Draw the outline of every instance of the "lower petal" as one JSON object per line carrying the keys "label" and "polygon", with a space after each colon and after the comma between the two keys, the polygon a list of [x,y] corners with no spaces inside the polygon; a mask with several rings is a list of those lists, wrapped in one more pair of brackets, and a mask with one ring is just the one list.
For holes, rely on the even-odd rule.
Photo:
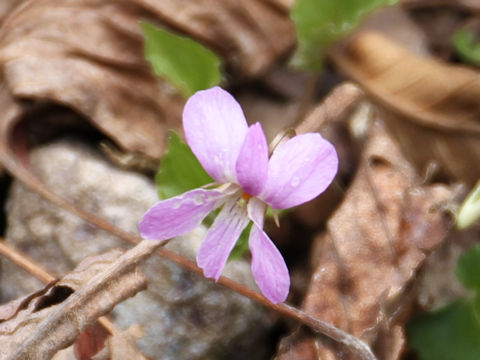
{"label": "lower petal", "polygon": [[224,267],[230,253],[239,237],[249,221],[245,207],[239,206],[236,198],[226,203],[220,213],[215,220],[200,248],[197,257],[197,265],[202,268],[206,277],[218,280]]}
{"label": "lower petal", "polygon": [[138,226],[141,236],[146,239],[163,241],[186,233],[196,228],[208,214],[220,205],[225,196],[222,192],[214,190],[194,189],[179,196],[158,202],[147,211],[140,222]]}
{"label": "lower petal", "polygon": [[275,304],[284,302],[288,296],[290,284],[290,279],[288,269],[282,256],[279,251],[263,230],[254,224],[252,227],[249,240],[249,245],[252,256],[252,272],[255,280],[258,286],[265,297]]}

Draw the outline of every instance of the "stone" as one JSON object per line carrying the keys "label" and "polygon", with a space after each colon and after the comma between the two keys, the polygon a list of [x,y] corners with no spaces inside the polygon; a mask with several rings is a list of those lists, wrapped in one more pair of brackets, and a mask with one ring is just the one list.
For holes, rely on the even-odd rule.
{"label": "stone", "polygon": [[[133,324],[141,324],[145,335],[138,342],[139,349],[147,356],[156,359],[261,359],[265,357],[267,342],[264,338],[273,322],[263,308],[246,298],[154,255],[145,263],[144,270],[149,280],[149,289],[118,305],[114,310],[112,316],[119,327],[126,328]],[[145,176],[120,169],[111,164],[96,150],[75,139],[68,138],[36,148],[31,154],[32,168],[48,186],[80,207],[108,220],[126,231],[137,233],[137,223],[147,209],[157,201],[156,189],[151,180]],[[47,202],[18,182],[14,180],[9,191],[7,206],[8,221],[6,233],[6,241],[22,250],[56,276],[61,276],[70,270],[86,256],[102,252],[113,247],[126,247],[130,246],[113,236],[88,224],[74,215]],[[42,284],[24,271],[6,260],[2,260],[0,291],[2,301],[6,301],[41,288]],[[191,233],[170,241],[167,248],[193,259],[206,232],[205,227],[200,227]],[[255,288],[248,260],[234,260],[227,264],[224,274],[250,287]]]}

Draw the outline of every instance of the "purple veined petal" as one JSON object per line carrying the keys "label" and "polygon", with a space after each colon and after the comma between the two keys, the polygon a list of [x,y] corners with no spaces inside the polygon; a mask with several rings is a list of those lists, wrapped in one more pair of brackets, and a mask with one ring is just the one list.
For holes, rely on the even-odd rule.
{"label": "purple veined petal", "polygon": [[245,207],[237,205],[237,197],[227,202],[222,209],[209,230],[206,237],[201,246],[197,255],[197,265],[202,268],[206,277],[218,280],[224,267],[230,253],[239,237],[249,221]]}
{"label": "purple veined petal", "polygon": [[255,223],[252,227],[249,240],[249,245],[252,256],[252,262],[251,267],[253,276],[258,286],[265,297],[275,304],[285,301],[289,293],[290,279],[288,269],[282,256],[277,248],[261,228],[260,229]]}
{"label": "purple veined petal", "polygon": [[183,115],[183,124],[186,140],[195,155],[206,171],[218,182],[236,182],[235,170],[236,162],[248,128],[242,109],[236,100],[227,92],[219,87],[215,87],[207,90],[199,91],[189,98],[184,108]]}
{"label": "purple veined petal", "polygon": [[268,146],[264,132],[260,123],[256,123],[249,128],[241,148],[236,164],[236,173],[239,184],[242,186],[243,190],[251,195],[258,195],[263,188],[267,179],[268,165]]}
{"label": "purple veined petal", "polygon": [[337,173],[338,159],[335,149],[331,143],[324,139],[317,133],[309,133],[296,136],[284,143],[274,152],[269,161],[268,177],[263,192],[258,196],[274,208],[281,209],[297,206],[314,198],[324,191],[332,181]]}
{"label": "purple veined petal", "polygon": [[207,215],[216,208],[220,206],[225,197],[222,192],[214,190],[195,189],[178,196],[166,200],[160,201],[151,207],[144,215],[138,226],[141,236],[146,239],[163,241],[186,233],[196,228]]}
{"label": "purple veined petal", "polygon": [[251,230],[249,241],[249,245],[252,255],[252,273],[257,284],[264,295],[273,303],[279,303],[285,301],[289,291],[290,281],[288,269],[279,251],[262,229],[264,220],[266,205],[262,200],[254,197],[249,200],[247,208],[248,214],[250,218],[254,223]]}

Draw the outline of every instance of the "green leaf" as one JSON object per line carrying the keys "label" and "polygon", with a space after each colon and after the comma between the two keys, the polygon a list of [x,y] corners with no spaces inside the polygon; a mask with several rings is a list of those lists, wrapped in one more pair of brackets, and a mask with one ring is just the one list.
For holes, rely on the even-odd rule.
{"label": "green leaf", "polygon": [[307,69],[314,70],[320,70],[324,54],[326,48],[355,28],[364,17],[373,10],[383,5],[390,5],[395,4],[398,0],[297,0],[291,12],[291,17],[296,26],[298,41],[298,48],[293,60],[294,65]]}
{"label": "green leaf", "polygon": [[454,359],[463,360],[476,360],[480,359],[480,325],[477,320],[473,303],[468,300],[461,300],[451,304],[442,310],[419,317],[410,322],[407,328],[409,340],[409,345],[417,352],[419,360],[450,360]]}
{"label": "green leaf", "polygon": [[161,200],[172,197],[213,182],[214,181],[206,172],[188,146],[180,139],[179,135],[170,130],[169,136],[167,150],[163,157],[155,178],[158,193]]}
{"label": "green leaf", "polygon": [[221,77],[220,66],[221,62],[215,54],[200,44],[188,38],[174,34],[163,29],[158,28],[147,22],[140,23],[145,39],[145,57],[151,64],[156,74],[161,77],[166,79],[172,83],[182,95],[188,98],[197,91],[219,84]]}
{"label": "green leaf", "polygon": [[466,229],[475,223],[480,217],[480,181],[478,181],[476,185],[466,198],[462,204],[458,212],[456,220],[456,225],[458,229],[462,230]]}
{"label": "green leaf", "polygon": [[472,290],[479,292],[480,290],[480,245],[475,245],[460,257],[457,268],[457,276],[464,286]]}
{"label": "green leaf", "polygon": [[476,65],[480,65],[480,41],[475,39],[475,35],[471,31],[465,30],[460,30],[455,33],[452,40],[455,50],[462,60],[469,63]]}
{"label": "green leaf", "polygon": [[452,359],[467,360],[475,360],[480,359],[480,260],[480,245],[476,245],[460,257],[457,268],[457,275],[460,281],[468,288],[474,290],[475,294],[456,301],[438,311],[423,315],[412,320],[407,327],[410,345],[418,354],[420,360],[448,360]]}

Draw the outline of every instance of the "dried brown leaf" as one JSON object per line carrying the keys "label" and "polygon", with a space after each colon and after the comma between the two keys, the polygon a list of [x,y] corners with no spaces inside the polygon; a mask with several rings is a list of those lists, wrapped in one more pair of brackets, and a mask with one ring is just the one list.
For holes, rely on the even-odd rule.
{"label": "dried brown leaf", "polygon": [[5,304],[0,305],[0,323],[9,320],[15,316],[18,312],[26,308],[31,301],[35,298],[44,294],[49,287],[46,288],[32,294],[27,295],[17,299],[11,301]]}
{"label": "dried brown leaf", "polygon": [[453,66],[431,58],[418,57],[390,40],[377,33],[367,32],[360,34],[347,43],[342,53],[334,52],[334,58],[345,72],[346,72],[362,85],[375,100],[390,110],[401,114],[405,114],[418,123],[432,128],[439,129],[480,133],[480,104],[476,101],[480,95],[480,73],[465,67]]}
{"label": "dried brown leaf", "polygon": [[335,49],[331,52],[332,59],[349,77],[358,82],[374,102],[387,111],[388,115],[384,119],[400,144],[404,153],[416,164],[421,173],[434,161],[440,165],[441,174],[450,178],[472,183],[479,179],[480,166],[477,160],[480,154],[480,74],[466,67],[449,65],[433,59],[420,57],[411,53],[390,40],[376,33],[365,32],[360,34],[342,46]]}
{"label": "dried brown leaf", "polygon": [[[426,254],[443,241],[447,234],[448,224],[442,205],[451,198],[452,192],[444,186],[421,186],[412,167],[403,157],[397,146],[379,124],[375,124],[357,174],[340,207],[328,222],[327,231],[316,239],[317,246],[312,259],[314,271],[303,307],[305,311],[323,319],[359,337],[372,346],[379,359],[398,359],[404,345],[403,316],[409,305],[409,286],[417,270],[426,258]],[[307,336],[309,347],[304,337],[299,338],[299,347],[292,346],[279,355],[280,359],[297,358],[314,359],[313,354],[323,359],[347,359],[354,358],[336,348],[317,339]]]}
{"label": "dried brown leaf", "polygon": [[78,337],[74,345],[74,353],[77,360],[89,360],[103,348],[104,348],[106,341],[110,335],[97,321],[96,323],[84,330]]}
{"label": "dried brown leaf", "polygon": [[53,360],[78,360],[74,352],[73,346],[68,347],[68,348],[61,350],[54,355],[52,359]]}
{"label": "dried brown leaf", "polygon": [[159,243],[145,241],[125,253],[121,250],[113,250],[102,255],[87,258],[79,264],[77,268],[51,287],[47,288],[44,294],[34,298],[19,311],[10,320],[0,323],[0,359],[50,359],[57,351],[66,347],[74,342],[79,333],[95,322],[98,317],[109,312],[116,304],[133,295],[146,287],[146,278],[137,269],[138,264],[158,248]]}
{"label": "dried brown leaf", "polygon": [[401,0],[401,5],[408,8],[433,8],[440,7],[444,6],[457,7],[461,9],[473,11],[480,11],[480,3],[476,0]]}
{"label": "dried brown leaf", "polygon": [[[3,77],[9,92],[16,98],[30,98],[67,105],[87,117],[100,129],[115,140],[125,149],[142,153],[158,158],[165,148],[164,133],[168,127],[177,128],[182,100],[168,89],[165,83],[156,79],[143,58],[141,35],[139,27],[127,28],[138,21],[140,8],[135,11],[128,12],[128,3],[120,2],[116,6],[108,2],[73,1],[58,3],[50,1],[33,2],[8,17],[0,31],[0,61],[3,71]],[[123,26],[117,25],[123,21]]]}
{"label": "dried brown leaf", "polygon": [[[239,2],[233,0],[185,1],[174,0],[164,1],[132,0],[111,1],[97,0],[74,0],[59,2],[52,0],[30,1],[7,18],[0,29],[0,66],[6,89],[15,99],[29,98],[68,106],[90,119],[94,125],[113,139],[124,149],[158,159],[166,147],[166,130],[179,128],[183,100],[168,83],[155,77],[150,67],[143,58],[143,43],[138,20],[145,19],[159,23],[199,40],[223,56],[228,66],[241,76],[256,76],[265,71],[287,50],[294,44],[294,30],[287,13],[267,1],[250,0]],[[4,114],[2,121],[15,121]],[[26,105],[22,104],[22,113],[27,110]]]}
{"label": "dried brown leaf", "polygon": [[14,8],[20,5],[23,1],[24,0],[4,0],[0,2],[0,25],[1,25],[3,21]]}
{"label": "dried brown leaf", "polygon": [[136,347],[136,341],[143,336],[142,328],[138,325],[133,325],[124,331],[120,332],[109,339],[108,344],[100,353],[93,358],[93,360],[100,360],[104,359],[109,360],[146,360],[146,358]]}

